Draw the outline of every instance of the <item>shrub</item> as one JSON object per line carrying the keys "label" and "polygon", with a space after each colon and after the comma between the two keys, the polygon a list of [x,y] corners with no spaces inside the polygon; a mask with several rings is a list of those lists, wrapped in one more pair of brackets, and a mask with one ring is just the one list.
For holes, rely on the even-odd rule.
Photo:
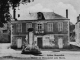
{"label": "shrub", "polygon": [[6,34],[0,34],[0,43],[10,43],[10,35]]}

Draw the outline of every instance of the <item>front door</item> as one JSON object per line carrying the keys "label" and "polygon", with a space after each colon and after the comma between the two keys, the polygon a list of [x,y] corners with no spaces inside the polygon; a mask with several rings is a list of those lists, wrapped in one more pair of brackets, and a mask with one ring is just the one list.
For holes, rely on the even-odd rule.
{"label": "front door", "polygon": [[42,37],[38,37],[37,40],[37,46],[40,48],[42,48]]}
{"label": "front door", "polygon": [[22,38],[17,38],[17,48],[21,48],[22,46]]}
{"label": "front door", "polygon": [[58,39],[58,44],[59,48],[63,48],[63,39],[61,38]]}

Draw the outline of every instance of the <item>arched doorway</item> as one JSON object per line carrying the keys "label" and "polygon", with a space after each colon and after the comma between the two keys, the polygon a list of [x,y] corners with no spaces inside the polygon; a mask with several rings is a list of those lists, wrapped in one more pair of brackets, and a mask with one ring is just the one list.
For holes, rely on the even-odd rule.
{"label": "arched doorway", "polygon": [[21,48],[22,46],[22,39],[23,38],[19,37],[17,39],[17,48]]}
{"label": "arched doorway", "polygon": [[59,48],[63,48],[63,41],[62,37],[59,37],[58,40],[58,44]]}
{"label": "arched doorway", "polygon": [[37,40],[37,46],[40,48],[42,48],[42,43],[43,45],[42,41],[42,37],[38,37]]}

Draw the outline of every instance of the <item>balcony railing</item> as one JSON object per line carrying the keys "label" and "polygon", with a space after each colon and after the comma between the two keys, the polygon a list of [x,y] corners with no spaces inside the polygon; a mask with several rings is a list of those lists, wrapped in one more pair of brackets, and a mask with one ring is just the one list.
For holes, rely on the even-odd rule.
{"label": "balcony railing", "polygon": [[43,33],[44,33],[44,30],[36,30],[35,32],[36,34]]}

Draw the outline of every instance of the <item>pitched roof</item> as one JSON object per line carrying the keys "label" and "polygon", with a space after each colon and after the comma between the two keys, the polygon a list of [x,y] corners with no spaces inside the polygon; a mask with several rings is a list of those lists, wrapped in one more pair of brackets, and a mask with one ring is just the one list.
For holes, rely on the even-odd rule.
{"label": "pitched roof", "polygon": [[[53,12],[42,12],[40,13],[44,13],[43,14],[45,18],[45,20],[48,19],[69,19],[67,18],[62,16]],[[37,20],[38,18],[37,17],[37,12],[33,13],[30,13],[30,15],[35,17]],[[36,16],[35,16],[35,15],[36,15]]]}
{"label": "pitched roof", "polygon": [[[65,20],[69,20],[69,19],[60,15],[53,12],[41,12],[43,15],[45,19],[45,20],[52,19],[56,19],[60,20],[61,19]],[[19,20],[38,20],[38,14],[37,13],[39,12],[33,12],[31,13],[22,15],[22,16],[17,19]]]}
{"label": "pitched roof", "polygon": [[45,19],[68,19],[60,15],[53,12],[43,12]]}

